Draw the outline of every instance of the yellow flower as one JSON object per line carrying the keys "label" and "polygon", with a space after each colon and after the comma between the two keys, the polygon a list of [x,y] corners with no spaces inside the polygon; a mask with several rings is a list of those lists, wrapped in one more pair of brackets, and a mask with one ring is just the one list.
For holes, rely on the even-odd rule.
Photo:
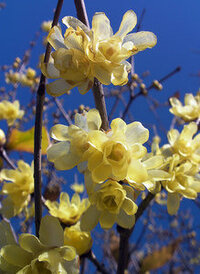
{"label": "yellow flower", "polygon": [[134,122],[128,125],[121,119],[117,118],[112,121],[111,126],[111,130],[106,132],[98,131],[92,131],[88,133],[88,142],[93,149],[92,153],[88,158],[88,168],[92,175],[92,179],[96,182],[103,182],[109,178],[118,181],[122,180],[126,180],[133,183],[140,183],[147,180],[147,171],[144,166],[141,162],[141,160],[146,153],[146,148],[142,144],[148,140],[149,135],[149,131],[145,128],[138,122]]}
{"label": "yellow flower", "polygon": [[122,185],[117,182],[112,180],[109,180],[102,184],[98,184],[94,187],[94,191],[89,195],[89,199],[91,203],[90,207],[87,210],[83,215],[81,221],[81,229],[84,231],[89,231],[93,229],[97,224],[99,222],[102,228],[107,229],[111,228],[115,222],[119,225],[125,228],[130,228],[134,225],[135,219],[135,214],[137,210],[137,206],[134,202],[134,191],[130,186]]}
{"label": "yellow flower", "polygon": [[89,204],[88,199],[83,199],[82,201],[77,193],[75,193],[72,197],[71,201],[70,203],[69,195],[66,193],[62,192],[60,196],[60,205],[57,201],[52,202],[48,200],[44,203],[48,208],[51,215],[56,217],[60,219],[64,224],[68,225],[72,225],[77,223],[84,211],[88,208]]}
{"label": "yellow flower", "polygon": [[4,145],[6,142],[6,136],[3,130],[1,128],[0,131],[0,146]]}
{"label": "yellow flower", "polygon": [[86,253],[91,249],[92,245],[92,240],[90,232],[81,231],[80,227],[80,223],[78,222],[76,225],[68,227],[65,228],[64,233],[64,244],[67,245],[73,246],[75,248],[78,255],[82,255]]}
{"label": "yellow flower", "polygon": [[78,269],[77,258],[76,253],[74,248],[70,246],[64,245],[64,235],[63,230],[58,220],[51,216],[46,216],[42,219],[39,234],[39,239],[35,236],[31,234],[21,234],[19,237],[19,244],[12,244],[6,245],[1,249],[0,254],[0,268],[7,273],[15,273],[19,274],[28,273],[58,273],[62,274],[73,273],[79,273]]}
{"label": "yellow flower", "polygon": [[20,105],[18,100],[17,102],[17,100],[12,103],[8,101],[4,100],[0,102],[0,119],[6,119],[9,126],[12,126],[14,123],[16,119],[22,119],[23,115],[24,115],[24,111],[22,110],[20,110]]}
{"label": "yellow flower", "polygon": [[168,139],[171,146],[171,148],[174,153],[178,153],[183,159],[191,161],[193,163],[200,163],[200,134],[196,135],[193,139],[194,133],[195,135],[198,129],[198,128],[195,122],[192,122],[187,125],[185,125],[181,133],[177,132],[179,131],[175,129],[170,130],[168,133]]}
{"label": "yellow flower", "polygon": [[196,173],[197,174],[199,169],[197,165],[195,165],[188,161],[183,162],[178,154],[174,154],[166,160],[166,165],[165,170],[168,172],[169,176],[166,181],[162,181],[162,184],[167,191],[168,191],[168,195],[167,204],[168,213],[172,215],[176,213],[179,207],[180,201],[181,196],[182,196],[189,199],[195,199],[200,191],[200,181],[198,177],[196,177]]}
{"label": "yellow flower", "polygon": [[83,114],[75,114],[75,125],[67,126],[62,125],[58,124],[52,128],[50,133],[52,138],[57,141],[61,141],[52,145],[47,151],[47,156],[49,161],[54,162],[56,169],[61,170],[66,170],[70,169],[84,161],[89,148],[88,139],[88,132],[95,130],[99,130],[101,125],[101,119],[99,114],[97,110],[93,109],[88,112],[84,112]]}
{"label": "yellow flower", "polygon": [[192,96],[194,95],[190,93],[185,95],[184,101],[185,105],[181,105],[183,104],[175,97],[170,98],[170,101],[172,108],[170,108],[170,112],[177,116],[181,118],[185,121],[187,122],[195,120],[199,118],[200,118],[200,92],[198,92],[196,96]]}
{"label": "yellow flower", "polygon": [[34,189],[33,166],[34,165],[30,166],[28,164],[21,160],[19,161],[18,162],[18,169],[14,170],[4,169],[0,172],[0,177],[4,180],[9,182],[4,182],[4,184],[1,191],[3,195],[7,195],[7,196],[2,202],[2,206],[1,213],[8,218],[10,218],[18,214],[27,206],[29,201],[30,201],[30,194],[33,193]]}
{"label": "yellow flower", "polygon": [[64,39],[59,28],[55,27],[51,30],[48,37],[48,41],[56,51],[52,55],[53,60],[48,64],[42,64],[42,72],[49,78],[57,80],[47,85],[47,92],[55,97],[65,93],[69,90],[76,86],[82,94],[86,93],[92,86],[95,77],[104,84],[125,85],[128,80],[128,73],[132,67],[126,60],[132,55],[147,48],[152,48],[157,42],[156,37],[153,33],[144,31],[127,35],[135,26],[137,22],[136,14],[132,10],[128,10],[124,15],[118,32],[114,35],[109,20],[103,12],[95,13],[92,22],[92,28],[91,30],[76,18],[70,16],[64,17],[62,21],[68,28],[65,33]]}

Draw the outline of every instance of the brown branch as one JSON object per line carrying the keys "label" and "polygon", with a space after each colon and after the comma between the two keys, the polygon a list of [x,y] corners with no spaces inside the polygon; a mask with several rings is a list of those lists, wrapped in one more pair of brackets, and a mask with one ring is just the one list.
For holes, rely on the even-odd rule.
{"label": "brown branch", "polygon": [[[101,128],[106,131],[109,129],[109,125],[106,107],[105,100],[105,98],[102,84],[95,78],[94,77],[93,94],[95,102],[95,105],[100,114],[102,120],[102,124]],[[83,23],[89,28],[89,23],[87,14],[85,6],[84,0],[74,0],[76,8],[77,14],[78,19]]]}
{"label": "brown branch", "polygon": [[101,264],[97,259],[94,253],[90,250],[88,253],[81,256],[81,260],[85,259],[86,258],[92,262],[97,268],[97,270],[101,273],[105,274],[109,274],[109,272],[105,269],[104,265]]}
{"label": "brown branch", "polygon": [[[34,143],[34,187],[35,209],[35,217],[36,235],[38,238],[39,234],[39,230],[42,214],[42,206],[41,191],[42,187],[41,172],[41,146],[42,132],[43,112],[43,108],[45,96],[45,85],[46,79],[45,77],[42,73],[41,76],[39,86],[37,91],[36,108],[35,124]],[[63,4],[63,0],[58,0],[57,6],[56,9],[53,20],[52,27],[56,25],[57,25],[61,9]],[[46,64],[49,60],[50,55],[51,51],[51,47],[49,43],[48,42],[46,49],[44,60]]]}
{"label": "brown branch", "polygon": [[69,125],[73,124],[72,123],[70,116],[67,114],[61,103],[59,99],[55,97],[54,100],[58,108]]}
{"label": "brown branch", "polygon": [[139,218],[140,218],[155,196],[155,195],[149,192],[145,199],[141,202],[138,208],[137,212],[135,216],[135,222],[134,226],[130,229],[126,229],[118,226],[117,229],[120,235],[120,239],[119,256],[118,266],[117,270],[117,274],[124,274],[125,269],[128,267],[130,251],[129,253],[129,239],[132,233]]}
{"label": "brown branch", "polygon": [[0,149],[0,156],[8,165],[9,166],[13,169],[16,169],[16,167],[12,161],[7,154],[7,153],[3,146],[1,146]]}

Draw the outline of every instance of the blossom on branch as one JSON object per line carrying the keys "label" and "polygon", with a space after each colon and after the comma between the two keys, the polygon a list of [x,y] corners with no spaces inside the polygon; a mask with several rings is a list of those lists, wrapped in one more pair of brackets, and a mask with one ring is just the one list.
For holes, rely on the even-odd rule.
{"label": "blossom on branch", "polygon": [[22,119],[22,118],[24,114],[24,110],[20,110],[20,105],[18,100],[14,101],[13,103],[5,100],[4,100],[0,102],[0,119],[6,119],[8,124],[8,126],[12,126],[16,120],[17,119]]}
{"label": "blossom on branch", "polygon": [[19,244],[8,244],[1,248],[0,255],[0,268],[7,273],[16,273],[20,274],[25,273],[60,273],[64,274],[71,273],[75,274],[79,272],[78,267],[76,252],[74,248],[70,246],[64,245],[64,235],[63,230],[58,220],[51,216],[46,216],[42,219],[39,234],[39,239],[35,236],[31,234],[24,233],[19,236]]}
{"label": "blossom on branch", "polygon": [[135,26],[137,22],[136,14],[132,10],[128,10],[124,15],[118,31],[114,35],[109,20],[105,14],[101,12],[95,13],[92,22],[92,29],[90,29],[77,19],[73,17],[69,16],[63,18],[62,22],[68,27],[63,37],[60,28],[56,26],[53,27],[47,38],[48,41],[55,50],[51,55],[50,63],[42,63],[41,68],[44,75],[49,78],[57,80],[47,84],[47,92],[54,96],[58,96],[64,94],[74,87],[78,87],[80,93],[84,94],[90,90],[93,85],[95,77],[103,84],[125,85],[128,81],[128,74],[131,69],[131,64],[125,60],[131,56],[147,48],[152,48],[157,42],[156,36],[152,32],[143,31],[136,33],[128,34]]}

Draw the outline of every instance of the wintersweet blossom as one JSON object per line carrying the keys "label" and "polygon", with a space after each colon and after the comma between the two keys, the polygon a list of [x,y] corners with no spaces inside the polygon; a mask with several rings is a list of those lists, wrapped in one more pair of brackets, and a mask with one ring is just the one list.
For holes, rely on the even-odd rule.
{"label": "wintersweet blossom", "polygon": [[39,234],[39,239],[35,236],[31,234],[24,233],[19,236],[19,244],[8,244],[1,248],[0,255],[0,268],[7,273],[16,273],[20,274],[25,273],[58,273],[67,274],[71,273],[75,274],[79,272],[78,267],[76,252],[74,248],[70,246],[64,245],[64,235],[63,230],[58,220],[51,216],[46,216],[42,219]]}
{"label": "wintersweet blossom", "polygon": [[167,205],[168,213],[172,215],[176,213],[179,208],[180,200],[182,196],[189,199],[195,199],[200,191],[200,182],[199,178],[195,175],[197,175],[199,170],[198,166],[193,164],[189,161],[182,161],[180,155],[176,154],[172,154],[172,156],[167,158],[165,170],[168,172],[169,176],[166,181],[162,181],[162,184],[164,187],[168,192]]}
{"label": "wintersweet blossom", "polygon": [[185,95],[184,101],[185,105],[184,105],[175,97],[170,98],[170,103],[172,107],[171,109],[170,107],[170,112],[177,116],[181,118],[185,121],[187,122],[196,120],[196,119],[200,118],[200,92],[198,92],[196,96],[190,93]]}
{"label": "wintersweet blossom", "polygon": [[76,223],[78,224],[68,227],[66,227],[64,231],[64,244],[67,245],[73,246],[75,248],[78,255],[82,255],[88,252],[92,247],[92,240],[90,232],[86,232],[81,230],[80,227],[80,222]]}
{"label": "wintersweet blossom", "polygon": [[42,64],[42,72],[49,78],[57,80],[47,85],[47,92],[54,96],[62,95],[77,85],[80,93],[85,94],[92,87],[95,77],[103,84],[108,85],[111,83],[115,85],[123,85],[127,83],[128,79],[128,73],[132,66],[126,61],[129,57],[147,48],[152,48],[157,42],[156,37],[153,33],[144,31],[136,33],[128,34],[135,26],[137,22],[136,14],[132,10],[128,10],[124,15],[118,31],[114,35],[109,20],[105,14],[101,12],[95,13],[92,22],[92,28],[91,30],[76,18],[70,16],[64,17],[62,21],[67,27],[66,31],[63,38],[62,34],[59,28],[55,26],[51,30],[47,39],[55,50],[52,54],[52,60],[47,64]]}
{"label": "wintersweet blossom", "polygon": [[54,163],[56,169],[61,170],[67,170],[72,168],[85,160],[87,157],[89,147],[88,140],[88,132],[95,130],[99,130],[101,126],[101,119],[99,113],[96,109],[93,109],[88,112],[84,112],[83,114],[75,114],[75,125],[66,126],[59,124],[56,125],[51,129],[50,134],[53,139],[58,142],[54,144],[48,148],[47,153],[48,160]]}
{"label": "wintersweet blossom", "polygon": [[52,202],[48,200],[44,203],[48,208],[51,215],[56,217],[60,219],[60,221],[67,225],[71,225],[76,224],[79,220],[84,211],[88,208],[89,204],[89,203],[88,199],[85,199],[81,200],[79,195],[76,193],[72,196],[71,201],[70,203],[70,200],[69,195],[66,193],[62,192],[60,195],[60,203],[56,202],[57,201]]}
{"label": "wintersweet blossom", "polygon": [[9,126],[12,126],[16,120],[17,119],[22,119],[23,115],[24,115],[24,111],[22,110],[20,110],[20,105],[18,100],[17,100],[13,102],[14,103],[4,100],[0,102],[0,119],[6,119]]}
{"label": "wintersweet blossom", "polygon": [[[135,194],[133,189],[129,186],[120,184],[116,181],[111,180],[107,180],[104,184],[96,184],[93,191],[90,193],[89,198],[91,205],[83,215],[81,219],[81,229],[84,231],[91,231],[97,224],[99,222],[102,228],[107,229],[111,228],[115,222],[122,227],[126,228],[130,228],[134,225],[135,219],[135,214],[137,210],[137,206],[134,201],[135,199]],[[91,177],[88,177],[88,180],[91,180]],[[91,184],[91,182],[88,183]]]}
{"label": "wintersweet blossom", "polygon": [[22,160],[21,160],[19,161],[18,162],[18,168],[15,170],[3,169],[0,174],[0,176],[3,181],[3,185],[1,193],[7,196],[2,202],[2,205],[1,212],[5,217],[10,218],[18,214],[27,206],[29,201],[30,201],[30,194],[32,194],[34,190],[33,166],[33,164],[30,166]]}
{"label": "wintersweet blossom", "polygon": [[200,162],[200,134],[197,134],[193,139],[193,137],[197,132],[198,128],[195,122],[192,122],[187,125],[185,125],[181,133],[177,132],[179,131],[175,129],[170,130],[168,133],[168,139],[172,149],[174,153],[178,153],[181,157],[192,162],[193,163],[199,164]]}

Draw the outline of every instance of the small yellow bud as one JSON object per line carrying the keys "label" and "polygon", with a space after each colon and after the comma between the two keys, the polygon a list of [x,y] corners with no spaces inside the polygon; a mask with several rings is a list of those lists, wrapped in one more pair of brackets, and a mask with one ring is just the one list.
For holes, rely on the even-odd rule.
{"label": "small yellow bud", "polygon": [[138,81],[139,77],[138,74],[134,73],[132,76],[132,80],[137,81]]}
{"label": "small yellow bud", "polygon": [[82,103],[79,107],[79,111],[83,111],[85,107]]}
{"label": "small yellow bud", "polygon": [[163,87],[161,83],[160,84],[158,80],[154,80],[152,84],[153,84],[154,88],[160,91],[164,88]]}
{"label": "small yellow bud", "polygon": [[29,79],[34,79],[36,75],[36,71],[34,69],[30,68],[28,68],[26,74]]}
{"label": "small yellow bud", "polygon": [[44,21],[41,25],[41,27],[42,31],[47,32],[49,32],[51,30],[52,22],[53,21]]}
{"label": "small yellow bud", "polygon": [[148,91],[147,92],[146,85],[143,83],[141,83],[140,86],[140,91],[145,95],[147,95]]}
{"label": "small yellow bud", "polygon": [[15,62],[14,62],[12,66],[13,66],[14,69],[17,69],[19,67],[19,63]]}
{"label": "small yellow bud", "polygon": [[20,63],[21,61],[22,60],[18,57],[16,57],[15,62]]}

